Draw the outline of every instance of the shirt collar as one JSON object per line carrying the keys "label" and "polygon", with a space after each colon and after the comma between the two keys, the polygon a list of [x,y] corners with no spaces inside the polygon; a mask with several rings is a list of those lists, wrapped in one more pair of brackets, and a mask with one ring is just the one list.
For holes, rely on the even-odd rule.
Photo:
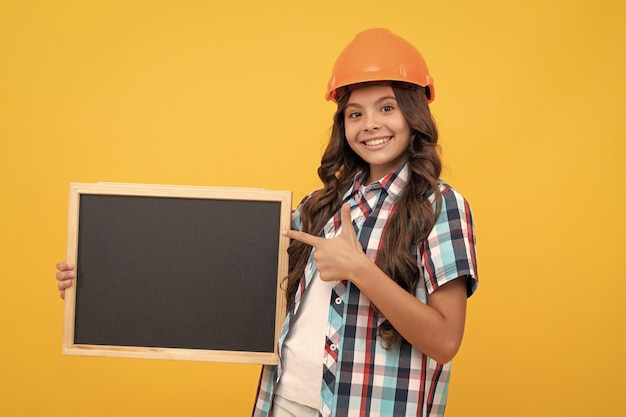
{"label": "shirt collar", "polygon": [[398,199],[408,180],[409,176],[409,172],[408,163],[405,163],[395,171],[384,176],[384,177],[365,186],[364,183],[367,179],[369,175],[369,171],[359,171],[355,177],[352,188],[344,195],[344,200],[360,191],[362,194],[379,189],[384,189],[394,202]]}

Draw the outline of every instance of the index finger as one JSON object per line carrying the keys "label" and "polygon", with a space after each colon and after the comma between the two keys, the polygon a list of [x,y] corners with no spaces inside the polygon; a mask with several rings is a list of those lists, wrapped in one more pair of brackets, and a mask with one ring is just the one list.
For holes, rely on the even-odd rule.
{"label": "index finger", "polygon": [[325,240],[325,239],[303,232],[291,230],[283,231],[283,235],[290,238],[290,239],[294,239],[306,244],[316,247],[320,242]]}

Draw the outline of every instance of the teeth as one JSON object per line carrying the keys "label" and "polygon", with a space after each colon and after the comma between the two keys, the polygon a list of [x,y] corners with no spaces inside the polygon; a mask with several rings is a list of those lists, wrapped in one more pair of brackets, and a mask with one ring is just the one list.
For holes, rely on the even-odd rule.
{"label": "teeth", "polygon": [[382,144],[387,142],[391,139],[388,137],[385,138],[377,139],[369,141],[364,142],[365,145],[368,146],[374,146]]}

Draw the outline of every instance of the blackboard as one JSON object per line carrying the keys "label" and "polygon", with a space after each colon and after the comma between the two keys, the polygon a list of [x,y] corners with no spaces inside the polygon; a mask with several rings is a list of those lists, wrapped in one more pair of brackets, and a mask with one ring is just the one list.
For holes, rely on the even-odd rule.
{"label": "blackboard", "polygon": [[70,184],[70,203],[68,213],[68,260],[76,265],[76,283],[66,293],[66,300],[63,353],[70,355],[109,356],[277,364],[276,346],[285,312],[285,301],[281,283],[287,271],[287,240],[279,232],[290,227],[291,192],[238,188],[143,185],[139,184],[75,184]]}

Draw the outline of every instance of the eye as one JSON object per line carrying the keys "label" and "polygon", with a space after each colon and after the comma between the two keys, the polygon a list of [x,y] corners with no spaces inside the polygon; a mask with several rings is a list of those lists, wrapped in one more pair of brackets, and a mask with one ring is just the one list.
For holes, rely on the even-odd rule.
{"label": "eye", "polygon": [[389,112],[393,110],[394,108],[394,106],[390,105],[383,105],[381,109],[382,112]]}
{"label": "eye", "polygon": [[361,112],[352,112],[347,114],[347,118],[351,119],[355,119],[361,116]]}

